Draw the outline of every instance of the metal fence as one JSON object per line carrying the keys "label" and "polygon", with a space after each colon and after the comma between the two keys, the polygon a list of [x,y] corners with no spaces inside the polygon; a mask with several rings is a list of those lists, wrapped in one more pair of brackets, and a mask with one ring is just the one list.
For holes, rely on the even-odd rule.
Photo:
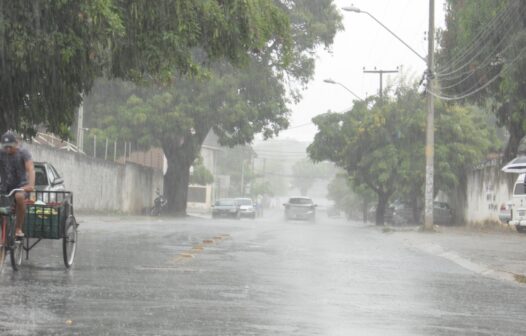
{"label": "metal fence", "polygon": [[163,169],[164,163],[164,155],[161,148],[142,149],[132,142],[113,140],[107,138],[89,134],[85,135],[81,142],[77,144],[62,140],[54,135],[45,133],[38,133],[32,142],[43,145],[46,145],[63,150],[72,151],[95,158],[120,163],[132,162],[141,165],[158,169]]}

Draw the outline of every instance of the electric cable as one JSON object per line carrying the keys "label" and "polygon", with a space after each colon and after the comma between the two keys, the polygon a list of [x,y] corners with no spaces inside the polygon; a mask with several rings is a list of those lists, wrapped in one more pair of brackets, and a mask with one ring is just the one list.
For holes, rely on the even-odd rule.
{"label": "electric cable", "polygon": [[464,47],[460,49],[456,52],[457,55],[452,57],[448,63],[450,63],[440,71],[449,71],[455,67],[459,64],[463,62],[466,57],[475,50],[479,48],[486,40],[486,34],[494,31],[494,26],[501,25],[501,23],[496,21],[501,21],[505,22],[503,19],[513,13],[513,6],[508,6],[502,10],[493,18],[489,22],[485,24],[484,28],[479,31],[471,41],[471,42]]}
{"label": "electric cable", "polygon": [[448,96],[442,95],[440,93],[432,91],[426,89],[427,92],[440,99],[447,101],[451,101],[464,99],[479,92],[487,87],[497,80],[499,77],[509,69],[511,65],[521,58],[524,51],[526,48],[525,46],[519,53],[516,58],[509,63],[504,66],[494,77],[489,80],[483,85],[477,88],[470,91],[466,91],[466,92],[459,95],[452,96]]}
{"label": "electric cable", "polygon": [[[435,78],[443,78],[454,74],[471,65],[475,59],[481,55],[485,51],[485,47],[489,45],[486,41],[484,45],[477,46],[477,52],[468,60],[463,64],[459,66],[454,68],[455,65],[453,61],[448,62],[449,64],[445,68],[441,69],[440,68],[435,71]],[[503,36],[512,36],[511,32],[515,31],[518,27],[517,23],[519,23],[522,18],[519,11],[516,16],[513,18],[511,24],[509,21],[505,31],[500,34]],[[502,38],[497,44],[493,46],[492,50],[488,52],[489,56],[485,59],[491,59],[497,51],[501,49],[501,45],[510,40],[507,38]],[[487,27],[485,30],[488,32],[494,32],[495,28],[491,27]],[[449,69],[449,72],[443,72],[447,69]]]}

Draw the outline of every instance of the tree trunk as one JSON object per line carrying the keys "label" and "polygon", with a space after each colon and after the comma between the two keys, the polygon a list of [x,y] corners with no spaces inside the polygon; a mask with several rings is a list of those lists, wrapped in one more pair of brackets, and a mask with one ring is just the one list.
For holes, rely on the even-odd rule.
{"label": "tree trunk", "polygon": [[190,173],[190,168],[196,157],[199,152],[196,148],[190,136],[183,140],[181,145],[178,145],[172,141],[163,142],[163,150],[167,159],[168,167],[164,179],[164,195],[167,201],[166,209],[162,212],[177,216],[186,216],[187,202]]}
{"label": "tree trunk", "polygon": [[168,168],[164,177],[164,194],[167,200],[166,210],[163,212],[178,216],[186,216],[187,201],[189,180],[190,173],[189,171],[191,164],[180,158],[178,154],[170,155],[165,152],[168,163]]}
{"label": "tree trunk", "polygon": [[378,193],[378,202],[376,212],[376,225],[384,225],[385,221],[385,212],[387,207],[389,196],[388,194],[384,193]]}
{"label": "tree trunk", "polygon": [[190,168],[199,154],[204,140],[210,129],[206,127],[197,128],[195,133],[188,132],[185,136],[177,137],[171,134],[161,140],[164,153],[167,159],[168,167],[164,179],[164,192],[167,202],[165,213],[177,216],[186,216],[187,203],[189,182],[190,178]]}
{"label": "tree trunk", "polygon": [[503,158],[503,162],[504,164],[508,162],[516,157],[521,140],[525,135],[525,133],[522,128],[522,123],[516,122],[516,123],[509,124],[507,128],[509,132],[509,137],[508,142],[505,148]]}

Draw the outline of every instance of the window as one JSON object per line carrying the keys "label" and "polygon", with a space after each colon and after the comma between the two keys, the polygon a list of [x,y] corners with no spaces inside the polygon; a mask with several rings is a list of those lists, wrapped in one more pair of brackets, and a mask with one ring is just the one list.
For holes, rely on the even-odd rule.
{"label": "window", "polygon": [[307,204],[312,204],[312,200],[307,198],[291,198],[289,201],[290,204],[298,204],[302,205]]}
{"label": "window", "polygon": [[42,166],[35,166],[35,185],[40,186],[46,186],[48,185],[48,181],[45,170]]}
{"label": "window", "polygon": [[515,184],[514,195],[522,195],[526,194],[526,190],[525,185],[524,183],[517,183]]}
{"label": "window", "polygon": [[233,206],[235,205],[235,201],[232,199],[224,199],[216,201],[215,205],[218,206]]}

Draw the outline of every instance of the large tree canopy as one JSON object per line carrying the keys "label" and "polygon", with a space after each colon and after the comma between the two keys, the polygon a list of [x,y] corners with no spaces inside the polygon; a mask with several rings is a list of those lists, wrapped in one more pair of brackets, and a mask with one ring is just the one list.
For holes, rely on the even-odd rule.
{"label": "large tree canopy", "polygon": [[324,179],[328,180],[334,176],[336,172],[333,164],[329,162],[314,163],[311,159],[303,159],[296,162],[292,167],[292,185],[299,190],[302,196],[307,196],[308,191],[312,188],[315,183],[317,179]]}
{"label": "large tree canopy", "polygon": [[439,82],[439,94],[445,98],[475,103],[491,107],[495,114],[499,125],[506,127],[510,135],[508,144],[505,151],[505,158],[515,157],[520,139],[526,134],[526,24],[526,2],[519,0],[447,0],[446,28],[442,33],[440,39],[441,48],[438,52],[436,77]]}
{"label": "large tree canopy", "polygon": [[[0,105],[1,129],[16,129],[31,135],[35,127],[43,126],[64,136],[84,93],[89,91],[95,78],[104,75],[140,82],[147,81],[162,83],[172,80],[174,73],[198,73],[202,65],[216,58],[225,58],[234,63],[242,63],[257,55],[271,42],[275,53],[280,55],[280,60],[285,63],[290,61],[290,40],[289,19],[280,6],[271,0],[207,0],[203,1],[185,0],[161,0],[155,1],[133,0],[39,0],[35,1],[0,1]],[[203,56],[197,61],[192,56],[197,48]]]}
{"label": "large tree canopy", "polygon": [[[232,146],[251,142],[257,133],[262,133],[264,138],[269,138],[288,126],[289,109],[286,104],[292,99],[298,99],[301,87],[312,77],[314,70],[314,53],[318,47],[329,47],[337,30],[341,28],[340,17],[331,0],[298,0],[285,2],[273,1],[274,5],[280,9],[281,16],[264,17],[257,23],[267,34],[266,43],[253,50],[243,64],[234,64],[227,59],[211,62],[203,51],[195,48],[190,55],[195,62],[207,62],[210,71],[200,76],[193,76],[177,71],[169,74],[170,81],[154,82],[147,86],[135,86],[125,83],[117,84],[122,100],[115,100],[113,96],[108,96],[108,87],[116,88],[114,82],[101,81],[100,85],[87,100],[86,113],[90,126],[101,129],[109,136],[118,136],[129,141],[138,141],[143,145],[161,145],[168,160],[168,170],[165,176],[165,192],[172,212],[185,214],[186,206],[189,168],[197,155],[208,132],[212,129],[219,137],[219,142],[224,145]],[[283,21],[276,25],[276,17]]]}
{"label": "large tree canopy", "polygon": [[[376,216],[376,224],[383,224],[385,211],[391,196],[404,197],[415,206],[414,201],[423,198],[424,172],[425,106],[422,96],[413,88],[400,87],[394,97],[377,102],[357,102],[352,110],[343,114],[329,113],[318,116],[313,120],[319,129],[314,141],[308,148],[308,153],[313,160],[329,160],[346,170],[352,180],[352,187],[364,186],[376,193],[378,202]],[[461,185],[462,179],[470,165],[477,163],[490,144],[489,134],[483,120],[479,117],[474,109],[440,103],[436,103],[437,116],[436,125],[437,130],[435,146],[436,156],[435,182],[438,190],[449,191],[454,190]]]}

